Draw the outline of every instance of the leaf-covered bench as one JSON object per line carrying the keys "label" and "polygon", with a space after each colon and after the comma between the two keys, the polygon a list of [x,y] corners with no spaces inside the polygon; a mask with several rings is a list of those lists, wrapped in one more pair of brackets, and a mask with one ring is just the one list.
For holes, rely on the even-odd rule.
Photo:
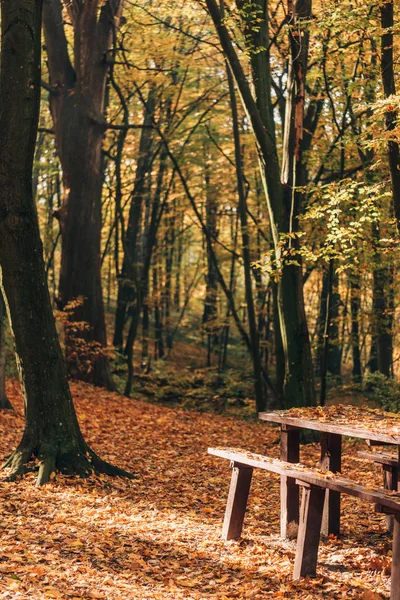
{"label": "leaf-covered bench", "polygon": [[294,464],[241,450],[226,448],[208,448],[209,454],[232,461],[232,476],[221,536],[227,540],[240,538],[242,530],[249,492],[254,468],[259,468],[294,479],[303,489],[293,578],[316,574],[318,550],[323,510],[326,490],[331,490],[356,497],[374,503],[376,511],[392,515],[394,519],[392,560],[391,600],[400,600],[400,496],[394,491],[368,488],[335,474]]}

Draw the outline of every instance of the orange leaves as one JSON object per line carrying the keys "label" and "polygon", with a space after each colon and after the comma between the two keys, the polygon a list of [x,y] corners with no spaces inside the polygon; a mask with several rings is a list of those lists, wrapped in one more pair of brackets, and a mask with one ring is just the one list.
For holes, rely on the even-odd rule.
{"label": "orange leaves", "polygon": [[363,406],[336,404],[322,407],[291,408],[283,413],[286,417],[299,418],[309,420],[317,420],[321,422],[331,422],[338,425],[355,426],[372,431],[383,431],[389,435],[397,436],[400,431],[400,414],[395,413],[385,412],[380,409],[374,409]]}
{"label": "orange leaves", "polygon": [[[0,480],[0,598],[6,600],[75,600],[247,600],[268,600],[278,598],[293,600],[352,599],[377,600],[388,596],[390,557],[387,538],[381,535],[384,529],[384,517],[368,513],[363,503],[343,498],[343,538],[322,539],[317,578],[291,582],[295,544],[279,538],[279,478],[260,471],[254,473],[244,534],[240,541],[222,542],[220,535],[229,481],[229,468],[210,459],[206,452],[208,446],[225,445],[238,446],[278,456],[277,431],[264,423],[244,422],[230,417],[172,409],[136,400],[129,400],[83,383],[73,383],[72,388],[77,411],[84,434],[92,446],[106,457],[116,456],[119,464],[133,470],[138,479],[133,481],[94,476],[86,480],[58,476],[47,487],[36,489],[34,472],[15,484]],[[0,451],[5,455],[18,440],[23,422],[20,416],[0,414]],[[359,462],[357,475],[372,486],[381,484],[381,471],[369,464],[362,470]],[[344,474],[353,475],[355,447],[344,444]],[[308,445],[301,449],[305,464],[315,464],[318,459],[318,448]],[[23,408],[16,385],[10,381],[9,396],[20,415]]]}

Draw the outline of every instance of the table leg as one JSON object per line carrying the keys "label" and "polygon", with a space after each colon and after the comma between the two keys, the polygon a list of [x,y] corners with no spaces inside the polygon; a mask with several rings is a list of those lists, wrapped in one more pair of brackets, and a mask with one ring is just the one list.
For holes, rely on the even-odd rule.
{"label": "table leg", "polygon": [[[299,488],[296,484],[294,479],[281,475],[281,537],[286,538],[294,538],[297,536],[299,520]],[[299,429],[294,429],[282,423],[281,428],[281,460],[293,463],[298,463],[300,459],[300,452]]]}
{"label": "table leg", "polygon": [[400,515],[396,514],[394,517],[394,524],[393,539],[392,556],[391,579],[391,591],[390,600],[400,600]]}
{"label": "table leg", "polygon": [[[334,473],[341,472],[341,435],[323,432],[321,432],[321,468],[330,471]],[[332,534],[336,536],[340,535],[340,493],[328,489],[326,493],[323,518],[322,523],[322,534],[327,535]]]}

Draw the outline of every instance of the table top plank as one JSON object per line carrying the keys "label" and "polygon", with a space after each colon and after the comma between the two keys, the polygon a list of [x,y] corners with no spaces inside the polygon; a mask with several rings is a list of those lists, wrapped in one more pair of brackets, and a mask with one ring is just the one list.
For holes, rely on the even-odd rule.
{"label": "table top plank", "polygon": [[[381,428],[381,430],[377,427],[366,428],[355,424],[336,424],[335,422],[327,420],[311,419],[289,416],[283,411],[278,412],[260,412],[259,415],[260,420],[278,424],[330,433],[368,440],[372,440],[395,445],[400,445],[400,419],[399,422],[399,430]],[[379,423],[379,417],[377,417],[377,426]]]}

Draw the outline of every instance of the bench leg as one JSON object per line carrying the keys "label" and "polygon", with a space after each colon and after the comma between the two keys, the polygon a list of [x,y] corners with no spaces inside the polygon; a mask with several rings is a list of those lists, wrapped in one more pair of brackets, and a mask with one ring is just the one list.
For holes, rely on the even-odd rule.
{"label": "bench leg", "polygon": [[[336,473],[341,471],[341,435],[321,432],[321,468]],[[327,490],[322,525],[322,534],[327,535],[332,534],[336,536],[340,535],[340,493],[331,490]]]}
{"label": "bench leg", "polygon": [[[280,487],[281,493],[281,538],[293,538],[297,537],[299,518],[299,489],[293,478],[282,475]],[[300,462],[300,446],[299,429],[290,429],[285,425],[281,425],[281,439],[280,458],[284,461],[294,463]]]}
{"label": "bench leg", "polygon": [[242,530],[247,503],[251,483],[253,468],[243,465],[237,463],[233,463],[233,467],[230,487],[228,497],[224,520],[222,531],[222,539],[227,540],[240,538]]}
{"label": "bench leg", "polygon": [[[389,465],[383,465],[383,472],[384,488],[391,491],[398,489],[398,471],[397,467],[393,467]],[[386,518],[387,531],[391,533],[393,532],[394,524],[394,515],[387,515]]]}
{"label": "bench leg", "polygon": [[300,513],[300,519],[293,578],[295,580],[307,575],[314,576],[316,575],[317,560],[323,510],[326,489],[315,486],[305,486],[303,483],[303,489]]}
{"label": "bench leg", "polygon": [[400,600],[400,514],[396,514],[394,517],[393,540],[392,555],[391,583],[391,591],[390,600]]}

